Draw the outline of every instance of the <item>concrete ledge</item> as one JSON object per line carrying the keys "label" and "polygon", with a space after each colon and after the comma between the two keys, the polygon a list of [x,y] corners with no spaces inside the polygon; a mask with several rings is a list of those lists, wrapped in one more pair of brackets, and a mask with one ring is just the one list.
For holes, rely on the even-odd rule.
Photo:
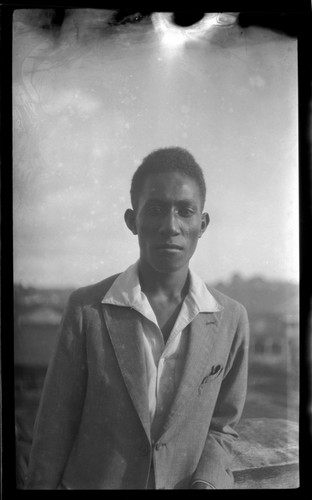
{"label": "concrete ledge", "polygon": [[[234,457],[231,468],[233,472],[235,482],[234,489],[290,489],[299,487],[298,428],[297,422],[280,419],[262,418],[252,418],[248,419],[242,419],[237,428],[240,438],[234,445]],[[24,432],[17,432],[16,464],[17,488],[23,488],[23,480],[26,472],[31,440],[31,435]]]}
{"label": "concrete ledge", "polygon": [[234,459],[231,467],[233,471],[240,470],[245,470],[251,468],[258,468],[276,465],[282,465],[298,462],[298,444],[299,434],[298,423],[293,421],[281,419],[269,418],[247,418],[241,420],[236,429],[239,435],[239,439],[234,446]]}
{"label": "concrete ledge", "polygon": [[235,483],[234,489],[261,489],[298,488],[299,486],[298,427],[298,422],[280,419],[264,418],[251,418],[249,419],[243,419],[237,427],[240,438],[234,445],[234,457],[231,469],[233,472]]}
{"label": "concrete ledge", "polygon": [[293,489],[299,487],[299,464],[284,464],[286,465],[271,466],[242,470],[233,472],[235,482],[234,489]]}

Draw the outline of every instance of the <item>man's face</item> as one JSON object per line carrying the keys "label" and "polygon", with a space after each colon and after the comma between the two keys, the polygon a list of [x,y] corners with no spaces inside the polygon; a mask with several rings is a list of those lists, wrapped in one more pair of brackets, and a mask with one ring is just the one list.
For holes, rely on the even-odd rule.
{"label": "man's face", "polygon": [[133,214],[132,224],[126,220],[128,226],[138,237],[140,249],[140,259],[159,272],[173,272],[188,267],[188,263],[196,248],[198,239],[205,230],[209,222],[208,214],[202,214],[200,193],[197,183],[191,178],[177,172],[151,174],[145,181],[138,202],[137,208]]}

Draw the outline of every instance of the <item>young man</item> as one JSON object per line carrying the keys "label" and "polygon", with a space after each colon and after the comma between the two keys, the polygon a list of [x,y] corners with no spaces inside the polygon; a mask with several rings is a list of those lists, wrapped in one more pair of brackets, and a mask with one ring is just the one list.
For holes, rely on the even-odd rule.
{"label": "young man", "polygon": [[230,470],[232,442],[238,437],[234,429],[241,415],[245,399],[247,379],[248,323],[246,310],[237,302],[206,286],[189,268],[189,262],[209,222],[209,215],[203,211],[206,189],[202,171],[190,153],[180,148],[167,148],[155,151],[146,157],[133,176],[131,190],[132,209],[125,211],[125,222],[133,234],[138,236],[140,255],[138,262],[121,274],[110,277],[97,284],[77,290],[70,297],[56,349],[48,371],[35,426],[27,483],[27,489],[156,489],[233,488],[233,478]]}

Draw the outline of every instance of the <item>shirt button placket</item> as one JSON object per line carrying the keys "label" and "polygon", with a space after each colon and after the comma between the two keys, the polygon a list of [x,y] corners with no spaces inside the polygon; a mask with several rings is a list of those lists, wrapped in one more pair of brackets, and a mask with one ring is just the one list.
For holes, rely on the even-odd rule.
{"label": "shirt button placket", "polygon": [[[156,442],[154,445],[154,449],[155,451],[159,451],[161,448],[166,446],[166,443],[160,442]],[[157,489],[161,489],[159,490],[165,489],[167,489],[163,486],[156,488]]]}

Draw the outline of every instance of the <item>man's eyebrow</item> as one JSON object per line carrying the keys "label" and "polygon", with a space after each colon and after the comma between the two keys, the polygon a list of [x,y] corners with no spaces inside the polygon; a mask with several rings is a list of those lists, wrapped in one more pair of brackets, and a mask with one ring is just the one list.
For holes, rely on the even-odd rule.
{"label": "man's eyebrow", "polygon": [[149,198],[145,201],[145,205],[151,204],[154,203],[160,203],[165,204],[163,203],[168,203],[168,200],[164,200],[163,198],[159,198],[153,197],[154,198]]}

